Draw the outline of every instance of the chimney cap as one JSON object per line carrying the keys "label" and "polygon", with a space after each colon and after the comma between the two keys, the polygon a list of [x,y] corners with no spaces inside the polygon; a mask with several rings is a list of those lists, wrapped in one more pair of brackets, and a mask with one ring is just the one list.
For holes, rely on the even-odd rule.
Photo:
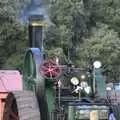
{"label": "chimney cap", "polygon": [[43,21],[45,19],[43,14],[40,15],[39,13],[39,15],[35,14],[34,15],[30,15],[29,17],[29,21]]}

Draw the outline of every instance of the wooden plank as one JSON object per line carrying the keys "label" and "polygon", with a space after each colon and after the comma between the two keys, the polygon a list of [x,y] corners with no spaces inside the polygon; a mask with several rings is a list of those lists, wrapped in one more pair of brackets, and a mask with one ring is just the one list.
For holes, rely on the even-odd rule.
{"label": "wooden plank", "polygon": [[98,112],[94,110],[95,111],[91,111],[90,114],[90,120],[98,120]]}

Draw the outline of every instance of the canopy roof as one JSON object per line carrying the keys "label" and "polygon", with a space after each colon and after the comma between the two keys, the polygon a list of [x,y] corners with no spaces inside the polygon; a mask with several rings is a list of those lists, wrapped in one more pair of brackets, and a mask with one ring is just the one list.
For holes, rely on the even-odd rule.
{"label": "canopy roof", "polygon": [[20,71],[14,70],[0,70],[0,92],[6,92],[15,91],[22,90],[22,77],[19,72]]}

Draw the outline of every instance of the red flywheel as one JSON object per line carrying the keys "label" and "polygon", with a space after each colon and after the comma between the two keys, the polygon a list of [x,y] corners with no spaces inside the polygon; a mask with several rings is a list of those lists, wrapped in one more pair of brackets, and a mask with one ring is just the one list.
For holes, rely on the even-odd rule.
{"label": "red flywheel", "polygon": [[40,66],[40,73],[44,78],[49,79],[54,79],[58,78],[61,74],[61,70],[60,65],[55,62],[56,61],[50,60],[47,60],[43,61],[43,62]]}

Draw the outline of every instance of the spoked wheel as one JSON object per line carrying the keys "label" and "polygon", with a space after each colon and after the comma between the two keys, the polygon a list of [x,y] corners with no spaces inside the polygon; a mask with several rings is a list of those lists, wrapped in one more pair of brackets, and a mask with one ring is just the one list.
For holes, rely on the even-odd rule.
{"label": "spoked wheel", "polygon": [[54,79],[58,78],[61,74],[61,69],[59,65],[53,61],[51,60],[46,60],[41,64],[40,69],[40,73],[44,78],[49,79]]}
{"label": "spoked wheel", "polygon": [[9,93],[7,98],[6,100],[3,116],[3,120],[41,120],[40,113],[37,100],[35,94],[33,92],[27,91],[22,91],[20,92],[15,92]]}

